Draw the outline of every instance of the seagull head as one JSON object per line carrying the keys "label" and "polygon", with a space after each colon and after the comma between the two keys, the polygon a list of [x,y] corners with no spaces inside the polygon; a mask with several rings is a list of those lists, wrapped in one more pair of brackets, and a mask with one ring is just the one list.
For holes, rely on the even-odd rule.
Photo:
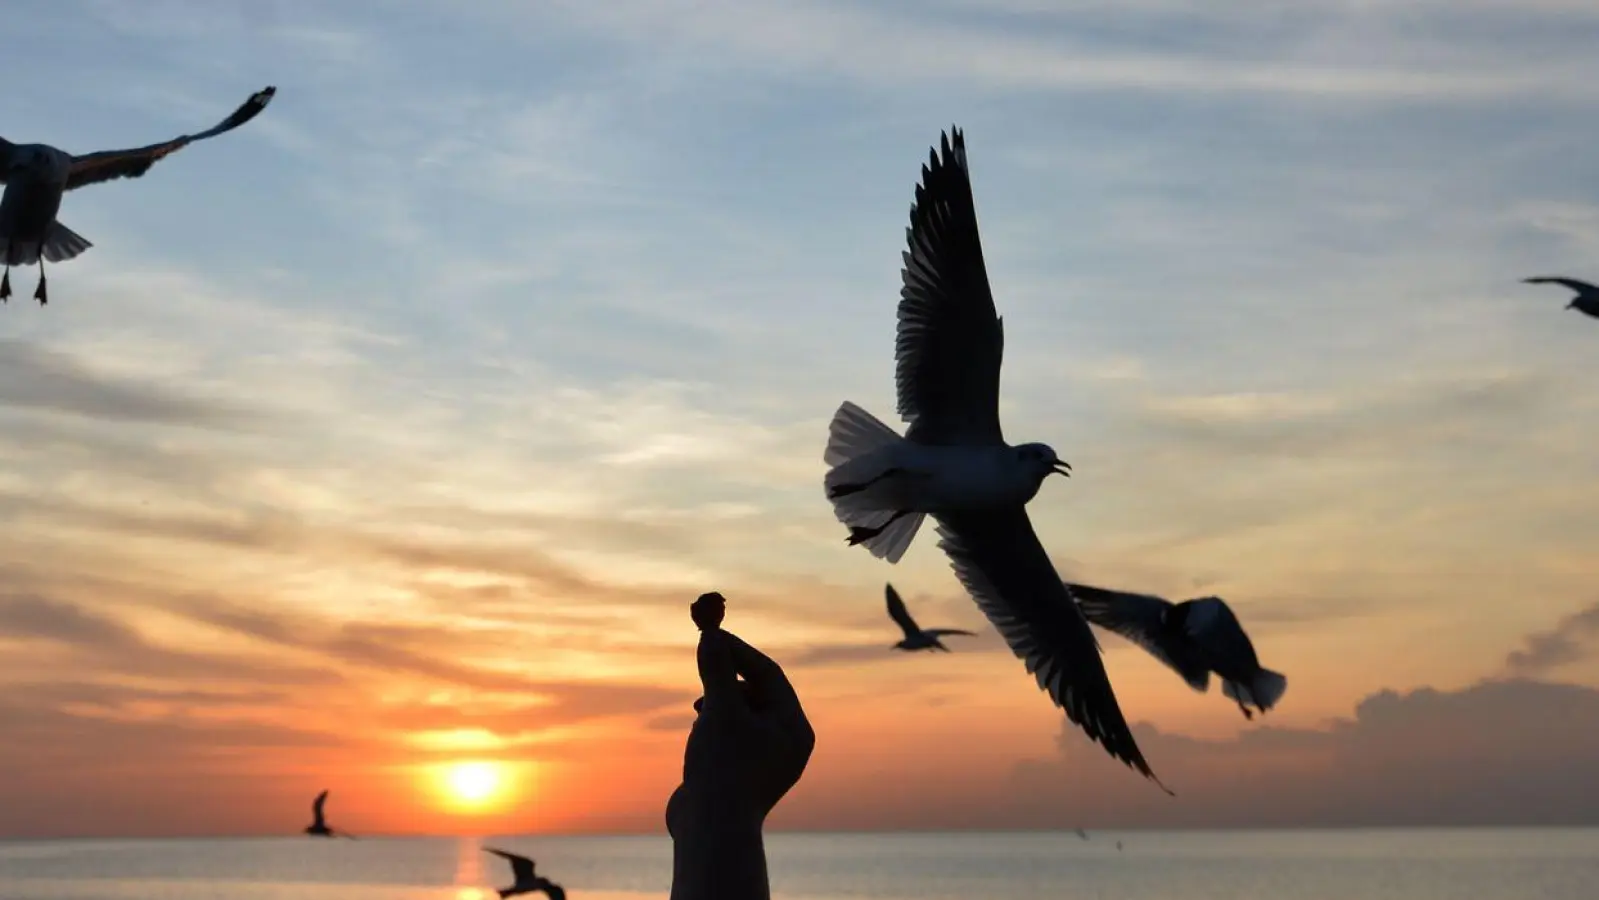
{"label": "seagull head", "polygon": [[1030,443],[1014,447],[1015,457],[1019,465],[1030,473],[1040,482],[1051,474],[1058,474],[1066,477],[1070,476],[1071,468],[1069,464],[1059,458],[1055,450],[1046,444],[1038,443]]}

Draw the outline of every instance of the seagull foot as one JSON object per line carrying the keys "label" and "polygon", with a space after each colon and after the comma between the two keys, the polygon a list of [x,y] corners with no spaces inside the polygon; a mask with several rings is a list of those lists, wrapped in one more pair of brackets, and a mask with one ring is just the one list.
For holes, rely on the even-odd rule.
{"label": "seagull foot", "polygon": [[47,305],[47,285],[45,280],[41,277],[33,297],[38,300],[41,305]]}
{"label": "seagull foot", "polygon": [[884,529],[883,527],[873,527],[851,526],[850,534],[847,540],[848,545],[853,546],[858,545],[875,537],[881,534]]}
{"label": "seagull foot", "polygon": [[1243,714],[1247,720],[1252,721],[1254,716],[1252,712],[1248,708],[1241,705],[1240,708]]}
{"label": "seagull foot", "polygon": [[0,302],[8,302],[8,298],[12,295],[12,292],[9,280],[9,272],[8,269],[0,279]]}
{"label": "seagull foot", "polygon": [[903,473],[903,469],[896,467],[885,470],[877,475],[859,484],[843,484],[830,487],[827,494],[828,499],[836,499],[866,490],[873,485],[880,481]]}

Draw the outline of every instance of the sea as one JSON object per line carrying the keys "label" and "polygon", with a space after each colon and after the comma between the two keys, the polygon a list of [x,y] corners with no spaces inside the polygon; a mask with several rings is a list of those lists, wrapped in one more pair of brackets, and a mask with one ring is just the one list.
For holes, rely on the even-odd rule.
{"label": "sea", "polygon": [[[1037,900],[1041,898],[1116,900],[1596,900],[1599,896],[1599,829],[1293,830],[1253,831],[1089,831],[978,833],[782,833],[767,835],[773,900]],[[0,841],[0,900],[490,900],[510,878],[506,864],[481,850],[495,845],[535,858],[540,873],[565,886],[570,900],[666,900],[670,885],[670,845],[666,837],[365,838],[356,840],[272,839]]]}

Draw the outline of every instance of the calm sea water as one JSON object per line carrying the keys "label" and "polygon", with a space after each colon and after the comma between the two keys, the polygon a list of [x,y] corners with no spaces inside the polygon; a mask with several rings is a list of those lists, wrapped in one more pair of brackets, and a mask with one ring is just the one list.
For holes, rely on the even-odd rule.
{"label": "calm sea water", "polygon": [[[783,900],[955,900],[1036,900],[1040,898],[1129,900],[1592,900],[1599,896],[1599,829],[1225,831],[1209,832],[1091,832],[1086,842],[1073,833],[849,834],[779,834],[768,836],[773,897]],[[480,852],[484,843],[533,855],[541,871],[565,885],[572,900],[664,900],[670,885],[670,846],[664,837],[567,838],[313,840],[304,838],[161,841],[131,840],[0,842],[0,900],[490,900],[494,884],[509,882],[498,861]]]}

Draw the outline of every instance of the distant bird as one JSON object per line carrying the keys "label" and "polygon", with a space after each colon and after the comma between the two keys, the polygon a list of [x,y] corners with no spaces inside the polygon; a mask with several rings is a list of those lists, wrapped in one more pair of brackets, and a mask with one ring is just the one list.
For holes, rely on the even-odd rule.
{"label": "distant bird", "polygon": [[1560,277],[1535,277],[1524,279],[1524,283],[1533,284],[1558,284],[1576,291],[1576,295],[1567,305],[1567,309],[1573,308],[1592,317],[1599,318],[1599,287],[1579,280]]}
{"label": "distant bird", "polygon": [[1083,828],[1078,828],[1074,830],[1080,838],[1085,841],[1089,840],[1089,835]]}
{"label": "distant bird", "polygon": [[962,132],[954,128],[925,164],[910,215],[896,338],[898,412],[910,425],[904,437],[853,403],[844,401],[830,424],[824,485],[836,517],[851,530],[848,541],[893,564],[902,557],[927,514],[936,517],[941,542],[960,580],[1029,671],[1075,724],[1116,758],[1159,783],[1143,757],[1119,707],[1091,631],[1061,581],[1031,524],[1025,508],[1050,474],[1070,475],[1070,468],[1048,444],[1008,445],[1001,432],[998,407],[1003,334],[986,275]]}
{"label": "distant bird", "polygon": [[535,873],[535,864],[533,860],[524,856],[493,848],[484,848],[486,852],[496,855],[510,862],[513,876],[513,884],[509,887],[498,889],[498,896],[502,898],[541,890],[552,900],[564,900],[565,892],[561,886]]}
{"label": "distant bird", "polygon": [[895,649],[910,651],[933,649],[950,652],[948,648],[939,640],[941,636],[954,635],[976,636],[974,632],[956,629],[921,629],[910,615],[903,601],[890,583],[885,589],[888,614],[903,630],[905,637],[894,645]]}
{"label": "distant bird", "polygon": [[313,823],[304,830],[305,834],[323,837],[342,837],[353,839],[353,835],[341,831],[337,832],[326,824],[324,813],[324,808],[329,794],[329,790],[323,790],[317,796],[313,802],[312,808],[314,819]]}
{"label": "distant bird", "polygon": [[1123,844],[1119,839],[1116,843],[1116,848],[1120,853],[1123,849]]}
{"label": "distant bird", "polygon": [[1236,702],[1247,719],[1254,718],[1248,704],[1254,704],[1263,714],[1279,701],[1288,686],[1285,676],[1261,666],[1251,641],[1225,600],[1212,596],[1173,603],[1157,596],[1108,590],[1070,582],[1068,586],[1088,621],[1136,643],[1181,676],[1197,692],[1207,692],[1211,671],[1223,679],[1222,693]]}
{"label": "distant bird", "polygon": [[40,276],[34,296],[41,304],[47,303],[47,286],[43,261],[60,262],[72,259],[93,245],[56,219],[65,192],[107,180],[141,177],[154,163],[193,142],[213,137],[243,125],[264,110],[275,94],[275,87],[269,86],[255,94],[223,121],[206,131],[139,148],[98,152],[77,156],[45,144],[16,145],[0,138],[0,183],[6,185],[0,203],[0,263],[4,263],[4,273],[0,275],[0,302],[10,298],[9,267],[39,263]]}

